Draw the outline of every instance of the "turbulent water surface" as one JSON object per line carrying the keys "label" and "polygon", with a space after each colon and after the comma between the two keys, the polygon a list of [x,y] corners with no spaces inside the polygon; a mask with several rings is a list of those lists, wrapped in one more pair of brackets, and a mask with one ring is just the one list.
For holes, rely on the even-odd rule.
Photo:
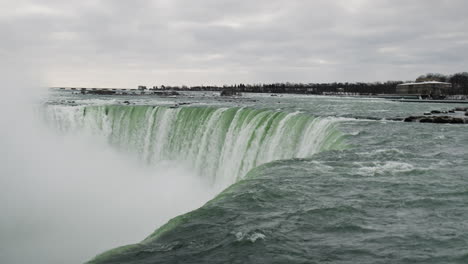
{"label": "turbulent water surface", "polygon": [[[453,107],[446,105],[399,103],[375,99],[292,96],[246,95],[238,99],[224,99],[209,93],[189,93],[175,98],[137,97],[97,97],[60,92],[52,94],[42,115],[48,124],[65,134],[91,135],[112,147],[115,152],[128,154],[138,159],[142,166],[157,167],[166,162],[190,169],[195,179],[214,192],[210,201],[196,210],[180,215],[168,215],[172,219],[166,225],[155,224],[153,233],[141,238],[141,242],[116,248],[88,260],[92,263],[468,263],[468,127],[461,125],[444,125],[396,122],[385,118],[418,114],[428,110]],[[156,177],[167,177],[163,172]]]}

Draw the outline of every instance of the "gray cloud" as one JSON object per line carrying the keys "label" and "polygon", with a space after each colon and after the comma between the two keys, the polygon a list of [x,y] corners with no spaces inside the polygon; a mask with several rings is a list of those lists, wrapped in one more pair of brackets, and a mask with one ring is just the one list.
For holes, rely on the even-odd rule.
{"label": "gray cloud", "polygon": [[340,81],[369,81],[395,79],[413,79],[422,73],[433,72],[451,73],[466,70],[468,56],[465,51],[468,44],[467,24],[468,19],[464,13],[468,6],[467,1],[457,0],[392,0],[278,1],[243,1],[221,0],[186,1],[178,0],[143,1],[91,1],[19,0],[0,3],[0,33],[2,37],[0,55],[13,57],[22,52],[38,64],[51,85],[132,86],[139,84],[218,84],[240,82],[271,82],[282,81],[305,82]]}

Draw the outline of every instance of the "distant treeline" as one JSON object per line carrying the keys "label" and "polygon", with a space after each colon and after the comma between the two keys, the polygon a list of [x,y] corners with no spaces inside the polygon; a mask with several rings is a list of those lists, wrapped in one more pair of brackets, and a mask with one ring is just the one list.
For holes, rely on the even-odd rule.
{"label": "distant treeline", "polygon": [[269,93],[284,93],[307,94],[347,93],[356,94],[390,94],[395,93],[396,85],[402,83],[401,81],[387,81],[389,82],[361,83],[310,83],[306,84],[302,83],[289,83],[257,84],[242,84],[218,86],[194,86],[190,87],[184,86],[179,87],[177,86],[166,86],[156,87],[157,89],[170,90],[180,90],[203,91],[213,91],[232,90],[238,92]]}
{"label": "distant treeline", "polygon": [[[397,85],[405,82],[401,81],[388,81],[386,82],[374,82],[370,83],[360,82],[354,83],[344,82],[322,83],[291,83],[253,84],[241,84],[218,86],[167,86],[153,87],[154,89],[169,90],[213,91],[231,90],[237,92],[272,93],[284,93],[307,94],[337,94],[341,93],[367,95],[386,94],[395,94]],[[452,83],[453,87],[449,93],[450,95],[459,94],[468,95],[468,73],[464,72],[451,75],[446,75],[435,73],[429,73],[418,77],[415,82],[433,81],[448,82]]]}

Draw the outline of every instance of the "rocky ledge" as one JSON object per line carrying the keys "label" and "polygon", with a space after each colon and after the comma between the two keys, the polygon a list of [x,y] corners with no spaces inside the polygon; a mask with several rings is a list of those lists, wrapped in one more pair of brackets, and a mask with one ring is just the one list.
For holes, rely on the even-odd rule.
{"label": "rocky ledge", "polygon": [[404,119],[405,122],[415,122],[426,123],[449,124],[468,124],[468,107],[458,107],[447,111],[434,110],[429,113],[425,113],[421,116],[411,116]]}
{"label": "rocky ledge", "polygon": [[404,119],[405,122],[414,122],[429,123],[433,123],[448,124],[446,123],[453,124],[468,124],[468,118],[461,117],[447,116],[411,116]]}

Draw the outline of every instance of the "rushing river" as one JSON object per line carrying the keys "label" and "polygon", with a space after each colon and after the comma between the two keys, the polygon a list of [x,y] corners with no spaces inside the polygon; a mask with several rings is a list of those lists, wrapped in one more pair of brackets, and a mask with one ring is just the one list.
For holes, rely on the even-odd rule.
{"label": "rushing river", "polygon": [[[79,175],[64,171],[57,184],[67,186],[69,191],[58,192],[51,199],[57,210],[66,211],[57,217],[69,221],[65,226],[62,221],[47,232],[58,234],[46,243],[61,244],[59,248],[40,246],[41,253],[25,248],[23,254],[38,254],[35,263],[69,263],[89,261],[93,263],[468,263],[468,126],[395,122],[386,119],[404,117],[436,109],[452,109],[454,105],[414,103],[401,103],[376,99],[289,95],[245,94],[240,98],[222,98],[213,93],[193,92],[174,97],[130,96],[125,97],[81,95],[54,91],[36,116],[49,128],[48,132],[63,144],[73,144],[71,148],[60,146],[63,155],[74,160],[69,170],[80,170]],[[58,199],[69,200],[71,195],[77,199],[65,206],[54,201]],[[4,255],[14,261],[16,256],[11,252]],[[66,152],[75,150],[84,154],[77,156]],[[36,244],[41,240],[42,233],[38,231]],[[94,156],[97,151],[104,151],[103,156]],[[53,177],[47,184],[56,184]],[[77,167],[91,167],[87,171]]]}

